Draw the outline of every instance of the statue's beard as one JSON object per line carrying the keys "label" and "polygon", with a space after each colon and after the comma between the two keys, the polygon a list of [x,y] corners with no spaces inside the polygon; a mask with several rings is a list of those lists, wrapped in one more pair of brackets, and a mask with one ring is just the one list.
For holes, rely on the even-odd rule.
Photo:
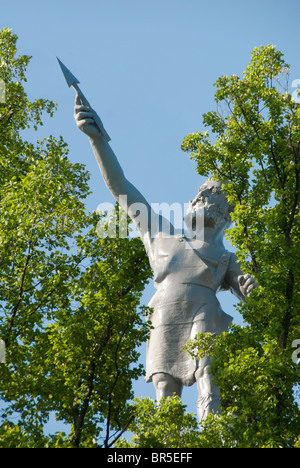
{"label": "statue's beard", "polygon": [[207,204],[203,207],[204,215],[204,227],[208,227],[217,228],[225,224],[223,223],[227,221],[226,217],[226,215],[224,212],[224,207],[223,209],[217,205],[215,204]]}
{"label": "statue's beard", "polygon": [[203,230],[203,228],[208,227],[215,229],[219,228],[221,226],[230,222],[229,214],[224,212],[224,207],[219,206],[216,204],[206,204],[195,210],[187,213],[184,218],[185,223],[190,231],[194,232],[198,232]]}

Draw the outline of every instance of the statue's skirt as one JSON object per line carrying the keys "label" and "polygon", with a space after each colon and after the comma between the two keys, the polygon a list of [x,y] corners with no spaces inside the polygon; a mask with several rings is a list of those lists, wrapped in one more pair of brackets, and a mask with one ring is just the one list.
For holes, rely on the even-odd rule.
{"label": "statue's skirt", "polygon": [[178,380],[185,386],[191,386],[195,381],[195,371],[204,367],[208,364],[209,358],[198,360],[190,356],[183,348],[187,341],[193,338],[199,333],[209,332],[215,335],[227,330],[232,318],[221,309],[220,304],[216,297],[216,292],[199,284],[180,284],[177,289],[172,288],[175,293],[171,299],[164,292],[159,290],[150,301],[149,305],[152,309],[152,313],[149,317],[153,327],[151,331],[147,345],[146,375],[145,380],[151,382],[153,374],[160,373],[166,373]]}

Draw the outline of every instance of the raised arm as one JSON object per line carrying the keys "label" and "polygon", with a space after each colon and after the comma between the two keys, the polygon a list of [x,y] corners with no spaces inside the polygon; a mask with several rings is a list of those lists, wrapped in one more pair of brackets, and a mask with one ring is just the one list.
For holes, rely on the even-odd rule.
{"label": "raised arm", "polygon": [[[154,222],[155,217],[151,211],[151,207],[141,193],[127,180],[115,154],[108,143],[104,140],[97,126],[94,121],[92,113],[88,107],[82,105],[78,94],[76,95],[75,108],[74,116],[79,129],[89,136],[90,142],[95,156],[104,180],[108,188],[116,200],[136,224],[142,237],[150,228],[150,224]],[[156,227],[152,225],[152,229]]]}

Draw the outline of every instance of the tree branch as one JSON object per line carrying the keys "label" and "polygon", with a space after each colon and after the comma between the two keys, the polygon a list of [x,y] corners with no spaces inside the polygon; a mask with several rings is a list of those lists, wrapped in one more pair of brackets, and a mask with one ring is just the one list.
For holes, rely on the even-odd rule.
{"label": "tree branch", "polygon": [[31,248],[31,246],[32,248],[31,241],[29,243],[28,252],[24,268],[23,269],[18,296],[18,300],[12,311],[11,317],[8,328],[5,341],[6,343],[6,347],[8,347],[10,343],[9,338],[11,332],[14,325],[15,318],[23,297],[24,287],[25,278],[27,269],[29,265],[31,257],[32,257]]}

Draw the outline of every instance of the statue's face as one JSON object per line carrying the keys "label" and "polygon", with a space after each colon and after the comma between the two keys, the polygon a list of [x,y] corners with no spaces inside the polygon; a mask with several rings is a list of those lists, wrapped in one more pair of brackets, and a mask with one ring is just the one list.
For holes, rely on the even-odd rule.
{"label": "statue's face", "polygon": [[195,229],[195,220],[197,215],[201,213],[204,218],[204,227],[209,227],[216,228],[222,225],[226,225],[230,223],[230,206],[225,196],[220,187],[213,185],[213,182],[205,183],[199,190],[197,195],[190,203],[186,217],[192,219],[192,228]]}

